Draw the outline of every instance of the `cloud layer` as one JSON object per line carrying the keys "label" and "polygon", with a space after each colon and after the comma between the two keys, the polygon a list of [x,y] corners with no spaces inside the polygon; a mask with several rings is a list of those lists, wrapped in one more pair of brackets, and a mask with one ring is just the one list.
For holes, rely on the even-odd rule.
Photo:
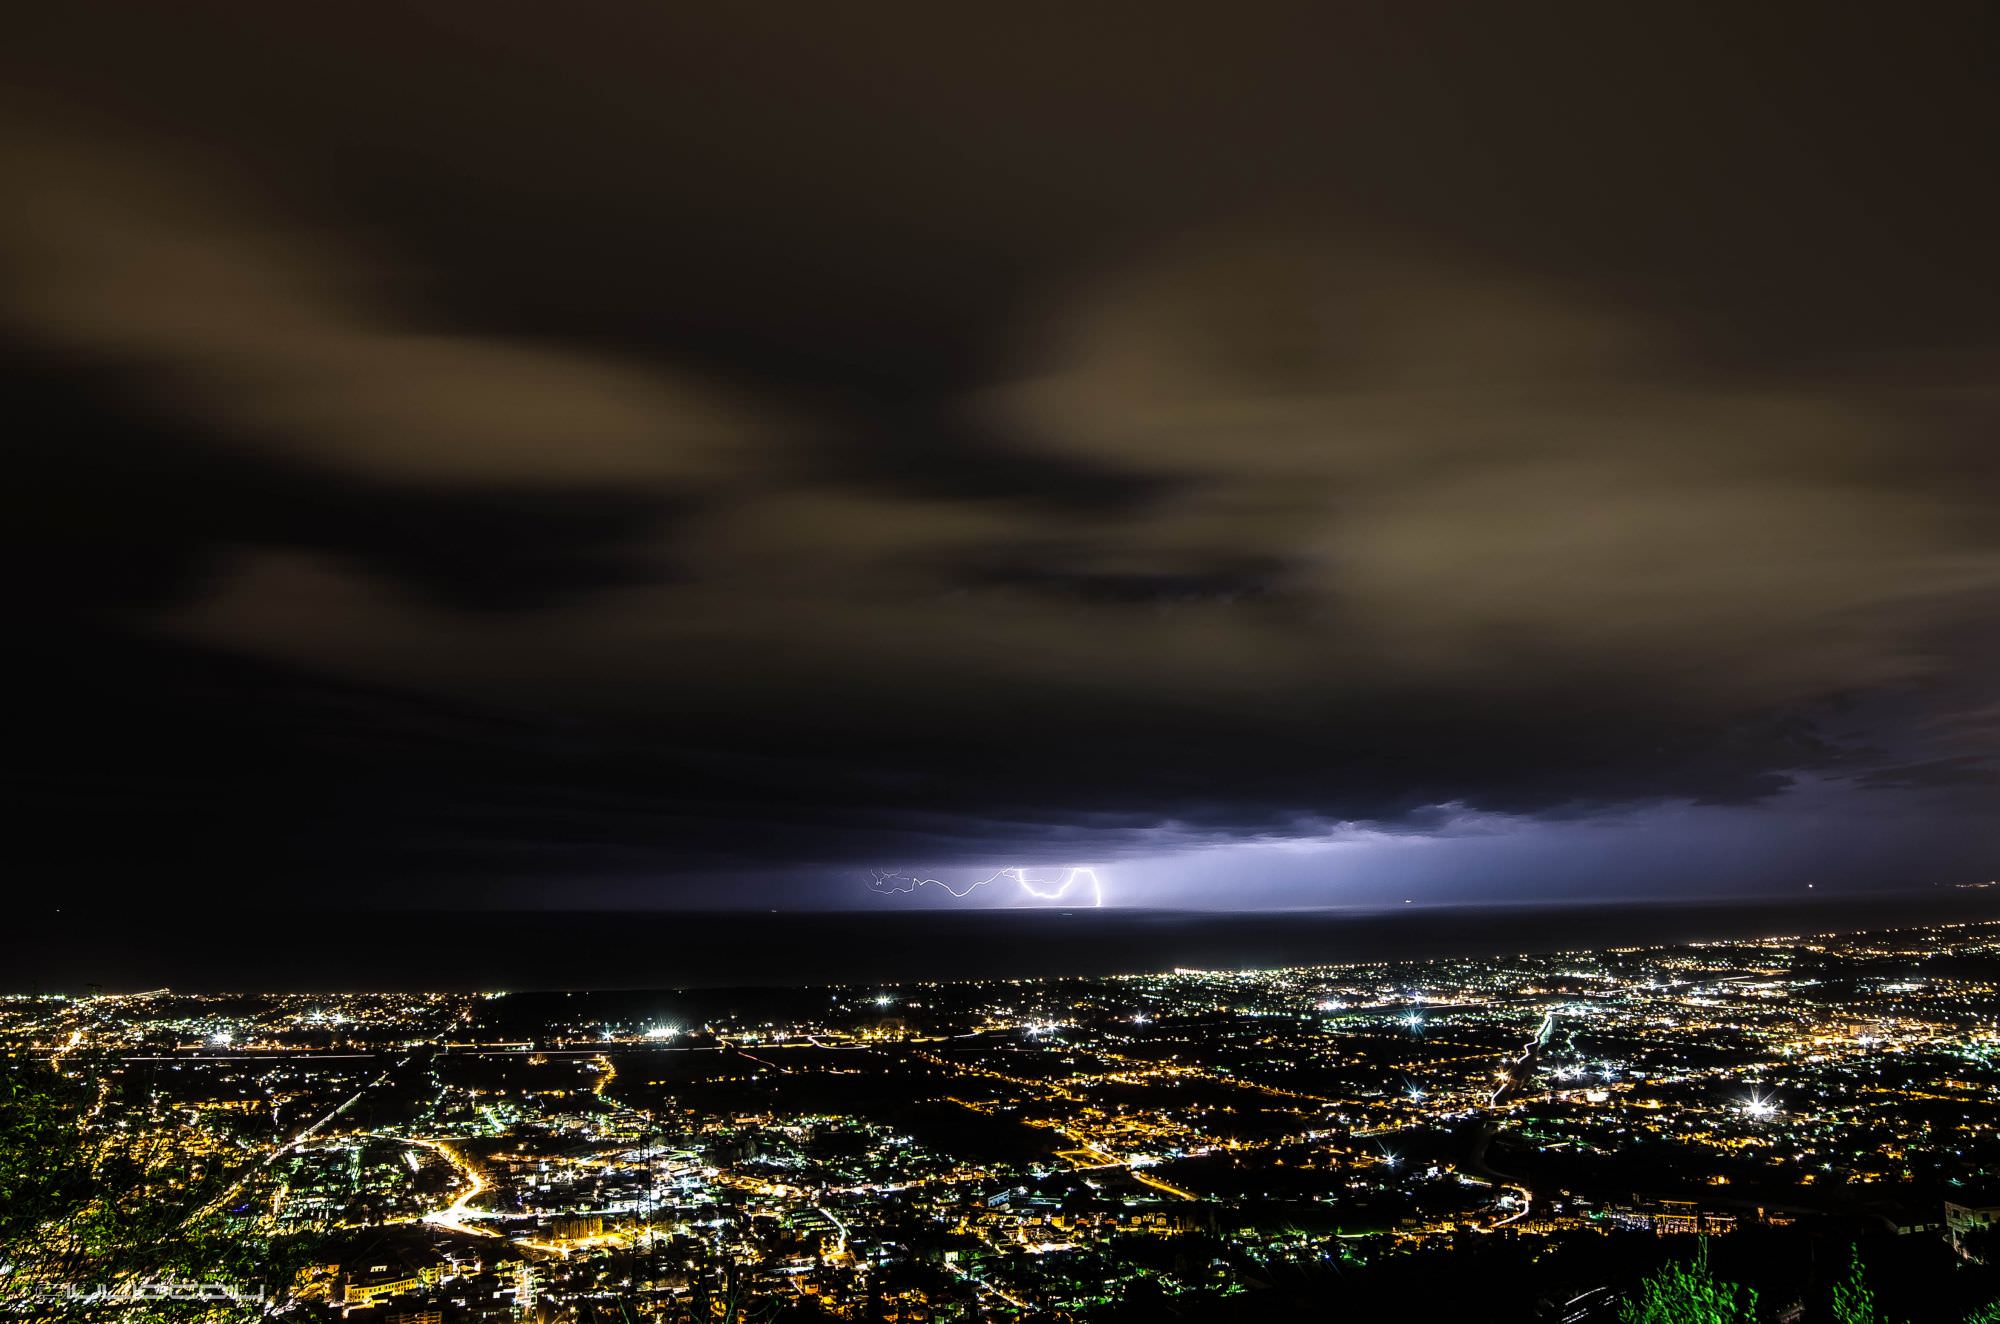
{"label": "cloud layer", "polygon": [[[238,883],[266,871],[365,891],[415,878],[578,880],[1084,857],[1360,832],[1440,833],[1469,814],[1564,823],[1650,804],[1761,805],[1797,780],[1959,804],[1970,835],[1992,784],[1991,610],[2000,595],[1991,345],[1944,284],[1928,293],[1891,244],[1847,267],[1854,316],[1813,318],[1814,272],[1744,220],[1719,247],[1695,235],[1749,158],[1725,155],[1684,199],[1687,253],[1646,228],[1652,175],[1576,143],[1606,174],[1518,204],[1577,241],[1549,244],[1485,177],[1485,158],[1443,146],[1464,107],[1412,111],[1392,146],[1338,100],[1308,114],[1279,91],[1195,86],[1219,145],[1187,122],[1171,76],[1101,91],[1083,69],[1047,68],[1049,102],[1076,110],[1076,140],[992,113],[983,62],[952,90],[887,57],[920,33],[881,34],[885,77],[867,92],[772,107],[690,72],[727,127],[706,145],[630,52],[669,33],[583,33],[597,94],[502,75],[549,67],[498,12],[480,62],[426,84],[422,52],[468,35],[449,15],[416,32],[346,132],[314,102],[274,98],[271,125],[229,115],[264,76],[220,60],[238,40],[316,52],[301,85],[335,86],[366,33],[218,29],[218,91],[170,98],[159,125],[117,115],[111,74],[148,77],[112,47],[65,75],[31,71],[0,151],[24,204],[0,219],[1,316],[28,427],[16,464],[16,571],[46,700],[29,721],[37,788],[63,815],[135,817],[144,827],[97,859],[109,871],[164,849]],[[725,25],[688,37],[790,70],[775,34]],[[1256,53],[1278,88],[1318,88],[1276,43]],[[1623,187],[1639,278],[1606,248]],[[1825,222],[1847,239],[1905,222],[1891,209]],[[1206,69],[1195,33],[1166,32],[1160,58]],[[959,154],[902,112],[931,96]],[[1445,197],[1407,161],[1423,150],[1462,190]],[[1033,159],[1047,193],[1008,188],[1003,168]],[[1819,215],[1826,195],[1801,178],[1780,205]],[[1772,285],[1718,274],[1732,242]],[[1557,180],[1557,164],[1509,147],[1522,179]],[[743,171],[789,133],[794,169]],[[1525,128],[1543,112],[1517,96],[1495,113]],[[49,52],[78,40],[51,19]],[[1067,198],[1062,225],[1033,196]]]}

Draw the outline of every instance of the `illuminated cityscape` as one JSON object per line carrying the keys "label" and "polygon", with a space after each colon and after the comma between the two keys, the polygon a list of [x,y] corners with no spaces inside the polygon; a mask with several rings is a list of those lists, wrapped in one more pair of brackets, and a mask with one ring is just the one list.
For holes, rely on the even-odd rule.
{"label": "illuminated cityscape", "polygon": [[149,1137],[177,1164],[228,1173],[210,1204],[245,1236],[304,1236],[314,1250],[290,1280],[256,1284],[289,1318],[380,1322],[640,1319],[1119,1320],[1166,1308],[1178,1319],[1266,1319],[1400,1300],[1434,1318],[1606,1320],[1645,1266],[1707,1237],[1778,1306],[1822,1292],[1812,1257],[1856,1237],[1944,1274],[1933,1301],[1999,1290],[1989,1235],[2000,1202],[2000,922],[1549,955],[1031,980],[646,993],[16,996],[0,1004],[0,1042],[11,1061],[45,1063],[91,1098],[86,1132]]}
{"label": "illuminated cityscape", "polygon": [[0,907],[0,1324],[2000,1324],[2000,3],[1269,1],[1034,5],[88,0],[21,6],[0,51],[0,397],[4,397],[5,905]]}

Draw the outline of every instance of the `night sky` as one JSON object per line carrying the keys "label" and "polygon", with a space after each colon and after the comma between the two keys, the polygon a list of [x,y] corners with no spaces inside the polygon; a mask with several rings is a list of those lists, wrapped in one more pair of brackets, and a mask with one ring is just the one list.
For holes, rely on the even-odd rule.
{"label": "night sky", "polygon": [[7,426],[8,762],[14,887],[56,903],[868,908],[1034,903],[1008,878],[969,895],[877,893],[873,870],[969,884],[1011,867],[1045,881],[1093,865],[1108,905],[1236,908],[1948,888],[2000,875],[2000,171],[2000,12],[1988,4],[1362,5],[231,5],[142,3],[31,6],[0,44],[0,315]]}

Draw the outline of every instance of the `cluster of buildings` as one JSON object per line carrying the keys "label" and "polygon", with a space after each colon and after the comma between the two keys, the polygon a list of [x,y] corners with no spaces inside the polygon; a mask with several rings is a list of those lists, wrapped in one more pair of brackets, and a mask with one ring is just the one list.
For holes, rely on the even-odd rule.
{"label": "cluster of buildings", "polygon": [[239,1173],[240,1216],[263,1232],[312,1238],[315,1265],[284,1289],[306,1317],[402,1324],[578,1318],[611,1303],[641,1319],[704,1321],[780,1306],[825,1318],[883,1321],[1090,1315],[1139,1291],[1216,1297],[1252,1293],[1291,1267],[1345,1263],[1475,1240],[1666,1236],[1830,1219],[1947,1239],[1963,1255],[1983,1254],[2000,1202],[2000,926],[1972,924],[1849,937],[1805,937],[1541,956],[1027,981],[678,993],[209,997],[169,993],[0,1000],[0,1049],[99,1083],[103,1124],[153,1134]]}

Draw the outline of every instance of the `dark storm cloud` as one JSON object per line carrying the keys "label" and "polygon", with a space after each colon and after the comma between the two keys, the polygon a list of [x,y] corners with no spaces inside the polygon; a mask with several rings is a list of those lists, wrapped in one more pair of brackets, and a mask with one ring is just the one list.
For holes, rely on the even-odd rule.
{"label": "dark storm cloud", "polygon": [[[1635,802],[1763,803],[1803,773],[1884,790],[1981,781],[1982,620],[2000,592],[1993,392],[1988,101],[1961,56],[1987,15],[1944,11],[1900,25],[1691,12],[1625,31],[1603,17],[1467,12],[1460,21],[1314,6],[1272,8],[1239,22],[1019,20],[973,35],[938,10],[574,15],[440,5],[381,15],[138,6],[104,21],[52,10],[5,54],[14,90],[0,151],[20,202],[0,223],[15,400],[34,422],[10,461],[14,566],[41,670],[20,764],[54,834],[107,867],[173,857],[235,884],[303,877],[362,891],[429,879],[579,879],[1122,851],[1377,828],[1438,833],[1485,813],[1574,820]],[[1896,721],[1838,735],[1836,698],[1914,693]]]}
{"label": "dark storm cloud", "polygon": [[1107,604],[1145,604],[1161,607],[1202,602],[1233,602],[1279,591],[1288,567],[1274,558],[1216,556],[1193,559],[1188,565],[1141,570],[1089,569],[1091,552],[1083,547],[1039,548],[1033,558],[1009,559],[1005,556],[967,567],[959,573],[967,586],[1004,587]]}
{"label": "dark storm cloud", "polygon": [[1861,784],[1868,787],[1905,789],[1991,785],[2000,784],[2000,768],[1992,758],[1975,755],[1961,755],[1913,764],[1871,769],[1860,778]]}
{"label": "dark storm cloud", "polygon": [[[16,548],[11,564],[17,597],[141,605],[193,595],[207,585],[232,545],[292,546],[327,552],[383,577],[414,597],[453,607],[500,609],[544,606],[609,585],[669,575],[667,557],[643,555],[684,510],[673,492],[577,485],[466,485],[392,483],[331,469],[277,462],[249,446],[137,405],[145,375],[118,364],[62,363],[18,346],[9,351],[12,404],[33,426],[22,429],[10,459],[33,478],[10,502],[8,539]],[[103,388],[123,383],[130,394]]]}
{"label": "dark storm cloud", "polygon": [[77,654],[22,653],[36,688],[89,693],[90,704],[39,707],[14,728],[35,816],[28,835],[65,840],[72,866],[107,867],[164,901],[193,876],[205,886],[253,887],[281,878],[311,890],[296,895],[409,895],[414,887],[544,879],[557,889],[595,879],[654,879],[675,896],[673,876],[916,857],[952,863],[1037,850],[1101,858],[1254,837],[1284,839],[1338,829],[1331,813],[1425,834],[1461,831],[1469,809],[1442,802],[1467,786],[1490,812],[1533,812],[1557,803],[1577,817],[1616,799],[1664,797],[1751,804],[1779,787],[1771,768],[1839,767],[1839,758],[1798,721],[1718,732],[1605,714],[1600,725],[1553,728],[1543,716],[1508,719],[1468,704],[1440,711],[1432,695],[1358,714],[1252,729],[1230,716],[1025,703],[928,732],[887,706],[843,713],[800,706],[612,722],[494,710],[315,679],[280,667],[108,640]]}

